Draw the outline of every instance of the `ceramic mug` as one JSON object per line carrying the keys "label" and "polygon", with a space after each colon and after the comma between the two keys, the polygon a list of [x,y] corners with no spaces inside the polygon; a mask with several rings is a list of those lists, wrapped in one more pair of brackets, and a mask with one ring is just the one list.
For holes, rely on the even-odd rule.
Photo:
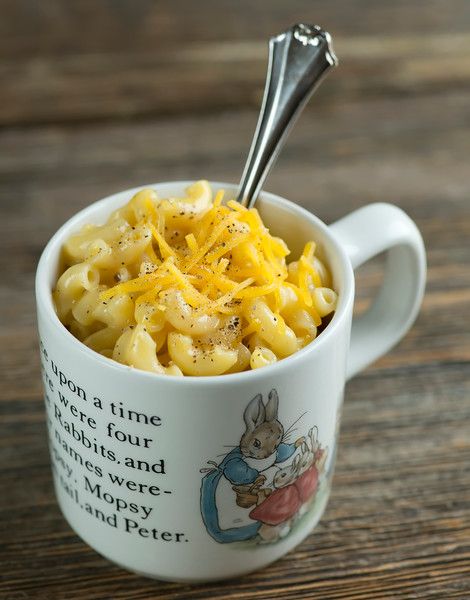
{"label": "ceramic mug", "polygon": [[[309,345],[278,363],[257,370],[212,377],[175,377],[158,375],[119,364],[89,349],[69,333],[55,315],[51,295],[58,273],[61,245],[85,223],[103,223],[111,211],[126,203],[138,188],[107,197],[76,214],[51,238],[39,262],[36,281],[37,309],[51,457],[57,498],[65,518],[80,537],[103,556],[128,569],[158,579],[193,582],[232,577],[261,568],[287,553],[310,533],[325,509],[331,484],[345,381],[390,349],[407,331],[419,311],[425,282],[425,254],[422,239],[414,223],[399,208],[386,204],[370,204],[328,227],[308,211],[274,194],[262,193],[257,204],[263,220],[273,233],[285,239],[296,258],[307,240],[314,239],[329,266],[339,298],[338,309],[324,331]],[[388,253],[383,285],[369,311],[353,321],[354,268],[384,250]],[[181,195],[188,182],[172,182],[153,185],[161,197]],[[235,192],[230,184],[212,183],[213,188]]]}

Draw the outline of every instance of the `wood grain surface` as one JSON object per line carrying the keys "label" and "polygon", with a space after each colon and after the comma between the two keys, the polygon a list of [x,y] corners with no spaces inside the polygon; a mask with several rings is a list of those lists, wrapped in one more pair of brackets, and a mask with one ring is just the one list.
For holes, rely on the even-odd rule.
{"label": "wood grain surface", "polygon": [[[455,599],[470,599],[470,3],[466,0],[331,0],[327,3],[237,0],[103,2],[2,0],[0,26],[0,340],[0,515],[0,599],[141,599],[298,600]],[[396,203],[415,219],[424,236],[429,264],[428,285],[422,311],[412,331],[394,350],[348,384],[332,496],[322,522],[301,546],[267,569],[237,580],[194,586],[149,581],[114,566],[83,544],[63,520],[54,498],[48,455],[34,313],[33,280],[38,257],[48,238],[67,218],[96,199],[133,185],[175,179],[204,178],[231,181],[238,180],[255,124],[265,69],[265,39],[297,20],[318,21],[333,32],[341,66],[318,93],[293,133],[265,187],[304,205],[328,223],[364,204],[378,200]],[[381,261],[376,259],[358,272],[358,307],[363,308],[380,283]]]}

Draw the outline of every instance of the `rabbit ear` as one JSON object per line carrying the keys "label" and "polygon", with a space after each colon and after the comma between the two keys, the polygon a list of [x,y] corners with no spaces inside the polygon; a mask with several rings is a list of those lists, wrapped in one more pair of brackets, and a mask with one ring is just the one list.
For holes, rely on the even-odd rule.
{"label": "rabbit ear", "polygon": [[318,443],[317,441],[318,435],[318,429],[316,425],[309,430],[309,434],[308,434],[310,438],[312,446],[312,450],[313,448],[314,450]]}
{"label": "rabbit ear", "polygon": [[263,404],[261,394],[258,394],[252,399],[245,409],[243,417],[248,430],[252,430],[259,425],[265,421],[265,408]]}
{"label": "rabbit ear", "polygon": [[266,405],[266,420],[268,421],[277,420],[278,412],[278,408],[279,400],[277,391],[274,389],[272,389],[268,396],[268,401]]}
{"label": "rabbit ear", "polygon": [[303,453],[305,453],[309,452],[309,448],[307,443],[305,442],[304,441],[301,445],[301,449]]}

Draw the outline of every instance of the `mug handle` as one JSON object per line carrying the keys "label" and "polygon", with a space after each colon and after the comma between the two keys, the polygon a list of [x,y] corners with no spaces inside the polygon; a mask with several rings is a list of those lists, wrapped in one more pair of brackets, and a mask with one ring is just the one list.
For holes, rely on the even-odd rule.
{"label": "mug handle", "polygon": [[383,203],[375,203],[359,209],[334,223],[331,227],[333,234],[345,250],[354,269],[383,251],[387,251],[386,263],[383,284],[371,306],[363,315],[353,319],[346,377],[349,379],[384,354],[404,336],[415,320],[421,304],[425,286],[426,274],[426,260],[424,244],[418,228],[406,213],[394,205]]}

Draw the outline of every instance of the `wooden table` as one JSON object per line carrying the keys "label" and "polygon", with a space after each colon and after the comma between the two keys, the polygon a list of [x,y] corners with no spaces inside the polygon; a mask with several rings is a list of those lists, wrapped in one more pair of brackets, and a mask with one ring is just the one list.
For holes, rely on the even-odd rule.
{"label": "wooden table", "polygon": [[[33,2],[4,3],[0,25],[0,227],[1,385],[0,486],[0,597],[11,600],[34,599],[295,599],[470,598],[470,3],[466,0],[331,1],[322,3],[248,0],[98,3],[87,1]],[[307,207],[328,223],[363,204],[379,200],[398,204],[415,219],[425,238],[429,264],[428,287],[422,311],[412,331],[398,347],[348,384],[333,493],[323,521],[300,547],[267,569],[235,581],[198,586],[161,583],[140,578],[108,563],[79,540],[63,519],[54,500],[47,447],[35,323],[33,285],[35,266],[46,241],[64,220],[99,197],[142,183],[187,178],[237,181],[256,121],[265,68],[265,39],[295,21],[316,20],[331,29],[342,65],[321,89],[297,125],[266,187]],[[358,274],[358,308],[380,283],[380,261],[373,261]]]}

